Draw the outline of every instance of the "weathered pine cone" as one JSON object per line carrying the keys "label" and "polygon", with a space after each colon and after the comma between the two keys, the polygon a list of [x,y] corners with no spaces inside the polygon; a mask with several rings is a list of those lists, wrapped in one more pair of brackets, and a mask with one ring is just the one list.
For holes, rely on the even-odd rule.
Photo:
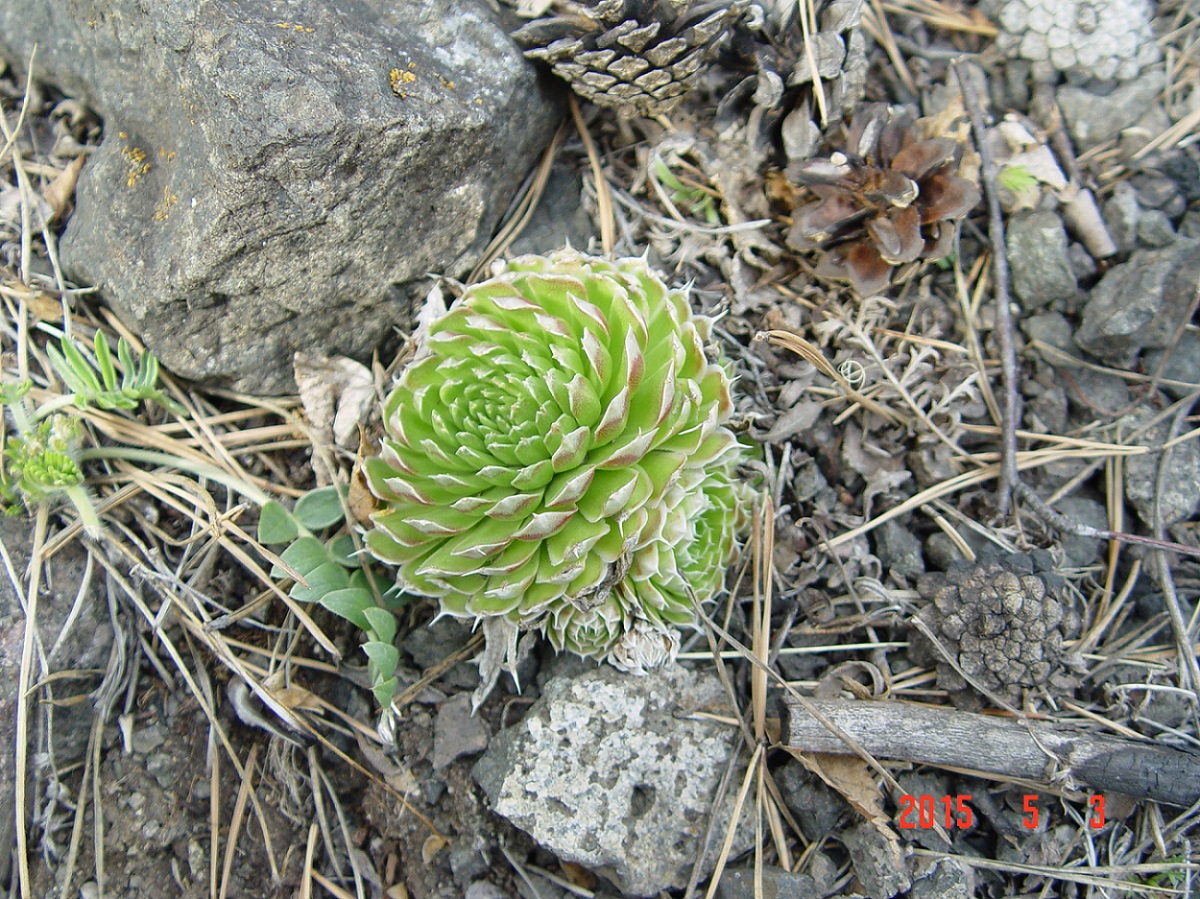
{"label": "weathered pine cone", "polygon": [[816,199],[795,209],[787,243],[799,252],[820,251],[817,275],[850,282],[860,295],[871,295],[886,287],[896,266],[946,256],[952,247],[955,220],[963,217],[980,201],[980,190],[975,184],[957,174],[963,146],[950,138],[917,139],[910,116],[893,114],[882,103],[863,107],[851,121],[846,151],[807,161],[789,169],[789,176],[810,188]]}
{"label": "weathered pine cone", "polygon": [[[1020,705],[1024,691],[1046,687],[1064,670],[1064,641],[1077,636],[1081,619],[1065,597],[1062,579],[1049,571],[1049,556],[1040,550],[1032,556],[1015,554],[983,558],[974,563],[957,563],[944,575],[930,575],[919,581],[919,592],[929,602],[917,615],[962,670],[974,682],[1013,705]],[[956,706],[976,711],[983,706],[981,698],[920,630],[914,627],[910,633],[914,659],[923,664],[936,664],[938,686],[948,692]]]}
{"label": "weathered pine cone", "polygon": [[581,96],[600,105],[614,107],[627,114],[654,115],[670,112],[699,80],[716,47],[749,4],[749,0],[604,0],[595,2],[561,0],[553,5],[551,14],[528,23],[512,35],[529,58],[543,60]]}
{"label": "weathered pine cone", "polygon": [[[758,80],[753,101],[773,115],[783,116],[782,137],[788,160],[798,163],[811,157],[820,142],[824,123],[837,124],[849,115],[862,97],[867,69],[866,44],[860,27],[864,0],[814,0],[817,31],[807,36],[800,22],[801,5],[792,0],[768,0],[759,4],[762,11],[761,22],[748,20],[735,46],[744,56],[752,56]],[[820,101],[815,95],[814,78],[820,81]]]}

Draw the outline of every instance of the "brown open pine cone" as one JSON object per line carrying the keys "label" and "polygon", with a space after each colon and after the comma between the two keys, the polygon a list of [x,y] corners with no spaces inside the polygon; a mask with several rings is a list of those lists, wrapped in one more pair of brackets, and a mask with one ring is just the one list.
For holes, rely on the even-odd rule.
{"label": "brown open pine cone", "polygon": [[964,217],[981,199],[977,185],[957,174],[962,151],[961,144],[948,138],[917,139],[910,116],[895,116],[881,103],[863,107],[851,121],[847,151],[805,161],[789,172],[793,179],[807,186],[817,198],[796,208],[787,243],[800,252],[819,251],[821,256],[815,272],[820,276],[849,281],[861,296],[877,293],[889,283],[894,267],[921,259],[937,259],[949,254],[954,234],[953,221]]}

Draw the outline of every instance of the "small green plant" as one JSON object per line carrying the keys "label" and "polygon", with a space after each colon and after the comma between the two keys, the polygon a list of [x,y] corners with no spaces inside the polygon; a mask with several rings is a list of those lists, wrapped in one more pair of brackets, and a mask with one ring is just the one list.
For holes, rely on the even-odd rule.
{"label": "small green plant", "polygon": [[[262,507],[257,537],[265,546],[288,544],[279,557],[300,579],[294,579],[288,595],[297,602],[318,604],[358,627],[367,636],[362,648],[368,659],[368,670],[376,700],[382,708],[387,708],[397,689],[396,670],[400,656],[393,643],[397,628],[394,611],[404,603],[393,594],[381,593],[372,582],[370,571],[362,565],[353,538],[342,529],[333,530],[344,521],[344,497],[337,487],[329,486],[312,490],[300,497],[291,511],[272,499]],[[290,572],[277,565],[270,574],[277,578],[287,577]],[[330,532],[334,535],[323,539],[316,534]]]}
{"label": "small green plant", "polygon": [[608,660],[625,670],[642,672],[672,660],[680,642],[677,628],[697,626],[696,606],[717,596],[747,523],[754,496],[736,470],[751,454],[726,424],[733,412],[730,374],[711,338],[712,319],[692,313],[685,290],[670,288],[644,259],[604,260],[565,249],[547,257],[521,256],[488,281],[472,285],[451,311],[430,322],[421,357],[408,366],[383,407],[386,435],[379,454],[364,460],[365,479],[381,504],[364,542],[378,560],[394,566],[401,590],[439,600],[442,614],[477,621],[486,636],[478,704],[501,668],[513,662],[519,631],[541,631],[556,649]]}
{"label": "small green plant", "polygon": [[158,362],[152,354],[143,353],[137,361],[124,338],[118,341],[117,357],[121,370],[120,378],[106,336],[97,330],[90,359],[69,336],[63,335],[57,347],[51,345],[46,348],[54,369],[69,391],[35,405],[30,402],[31,380],[7,381],[0,388],[0,411],[7,411],[9,425],[0,436],[0,504],[6,514],[63,499],[75,507],[88,534],[98,535],[101,525],[82,470],[84,423],[66,410],[93,407],[104,410],[132,410],[143,402],[155,402],[178,414],[185,411],[158,386]]}
{"label": "small green plant", "polygon": [[711,191],[690,183],[686,183],[677,176],[661,158],[655,158],[654,173],[659,182],[671,192],[671,199],[682,211],[700,215],[709,226],[716,226],[722,224],[715,197]]}
{"label": "small green plant", "polygon": [[1025,165],[1011,165],[1002,169],[998,174],[997,179],[1001,186],[1015,194],[1019,195],[1035,189],[1041,180]]}

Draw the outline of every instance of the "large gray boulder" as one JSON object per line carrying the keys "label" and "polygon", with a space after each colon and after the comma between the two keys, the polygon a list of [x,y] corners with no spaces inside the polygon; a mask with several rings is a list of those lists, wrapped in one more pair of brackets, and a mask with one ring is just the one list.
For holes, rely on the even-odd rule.
{"label": "large gray boulder", "polygon": [[434,273],[461,274],[471,267],[500,215],[549,138],[561,110],[482,0],[434,3],[423,0],[295,0],[286,4],[231,3],[226,0],[107,0],[101,4],[62,0],[10,0],[0,5],[0,54],[20,68],[38,44],[33,76],[84,100],[104,118],[104,143],[82,171],[75,212],[61,246],[63,263],[74,280],[93,285],[171,370],[189,377],[262,394],[292,390],[291,358],[298,348],[366,357],[397,318],[395,286]]}

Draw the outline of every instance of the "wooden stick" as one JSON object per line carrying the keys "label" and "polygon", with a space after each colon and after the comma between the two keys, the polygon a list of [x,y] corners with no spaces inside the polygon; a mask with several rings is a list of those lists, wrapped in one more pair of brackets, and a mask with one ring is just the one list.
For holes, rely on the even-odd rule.
{"label": "wooden stick", "polygon": [[[809,699],[812,705],[873,756],[948,767],[972,769],[1006,778],[1019,778],[1078,786],[1098,792],[1114,792],[1179,807],[1188,807],[1200,801],[1200,754],[1156,743],[1094,733],[1046,721],[1000,717],[908,703]],[[796,751],[847,754],[845,744],[799,704],[787,698],[783,733],[786,746]]]}

